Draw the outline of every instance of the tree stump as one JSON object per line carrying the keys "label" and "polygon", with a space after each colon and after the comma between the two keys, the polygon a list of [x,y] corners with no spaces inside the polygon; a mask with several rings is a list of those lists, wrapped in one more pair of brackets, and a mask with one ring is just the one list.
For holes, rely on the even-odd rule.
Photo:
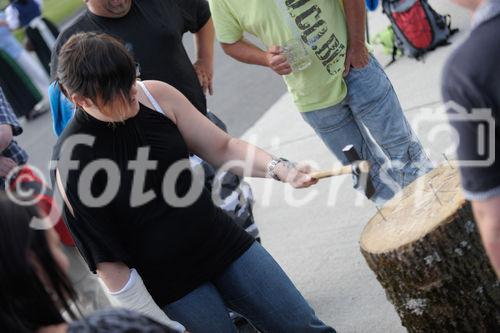
{"label": "tree stump", "polygon": [[458,170],[450,166],[440,166],[411,184],[371,219],[363,231],[360,242],[362,254],[382,285],[390,302],[395,306],[403,324],[409,332],[433,333],[438,332],[483,332],[500,333],[500,285],[484,251],[473,216],[470,204],[464,198],[460,189]]}

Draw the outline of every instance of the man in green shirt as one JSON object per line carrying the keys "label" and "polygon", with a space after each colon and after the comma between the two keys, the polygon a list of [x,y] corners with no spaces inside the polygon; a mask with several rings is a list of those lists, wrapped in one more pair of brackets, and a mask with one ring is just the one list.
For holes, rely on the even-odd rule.
{"label": "man in green shirt", "polygon": [[[365,41],[365,5],[363,0],[209,0],[217,36],[227,54],[241,62],[269,67],[284,78],[296,105],[303,117],[312,127],[332,152],[345,164],[349,163],[341,150],[351,143],[361,155],[372,163],[371,175],[376,191],[373,201],[383,203],[416,178],[430,170],[430,163],[406,119],[391,83],[374,57],[368,53]],[[308,52],[310,65],[302,70],[293,70],[286,57],[281,46],[294,39],[301,40]],[[244,31],[256,36],[268,47],[266,52],[243,38]]]}

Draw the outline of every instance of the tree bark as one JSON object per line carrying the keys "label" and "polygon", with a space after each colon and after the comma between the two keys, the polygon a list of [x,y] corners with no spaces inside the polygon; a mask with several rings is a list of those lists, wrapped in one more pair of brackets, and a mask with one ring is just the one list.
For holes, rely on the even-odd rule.
{"label": "tree bark", "polygon": [[362,254],[384,288],[387,296],[394,306],[408,332],[447,332],[500,333],[500,285],[484,251],[473,216],[470,204],[466,202],[461,193],[457,170],[449,166],[441,166],[408,186],[402,193],[370,220],[363,232],[360,243]]}

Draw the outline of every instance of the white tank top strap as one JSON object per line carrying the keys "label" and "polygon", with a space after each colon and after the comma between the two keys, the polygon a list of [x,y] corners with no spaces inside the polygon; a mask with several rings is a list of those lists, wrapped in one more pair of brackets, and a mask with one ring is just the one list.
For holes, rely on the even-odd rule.
{"label": "white tank top strap", "polygon": [[140,86],[150,102],[153,106],[156,111],[164,115],[165,115],[164,111],[163,110],[159,104],[146,87],[144,83],[141,81],[137,80],[138,85]]}

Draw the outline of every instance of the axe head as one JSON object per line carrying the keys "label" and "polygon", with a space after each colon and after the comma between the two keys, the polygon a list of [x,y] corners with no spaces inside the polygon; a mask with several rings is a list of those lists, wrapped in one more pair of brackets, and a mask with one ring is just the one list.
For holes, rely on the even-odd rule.
{"label": "axe head", "polygon": [[366,161],[362,161],[359,155],[355,149],[353,145],[349,145],[343,148],[343,152],[347,159],[351,162],[352,166],[353,186],[356,189],[362,190],[367,198],[370,199],[374,195],[375,191],[374,186],[371,180],[369,172],[370,168],[368,163],[368,169]]}

